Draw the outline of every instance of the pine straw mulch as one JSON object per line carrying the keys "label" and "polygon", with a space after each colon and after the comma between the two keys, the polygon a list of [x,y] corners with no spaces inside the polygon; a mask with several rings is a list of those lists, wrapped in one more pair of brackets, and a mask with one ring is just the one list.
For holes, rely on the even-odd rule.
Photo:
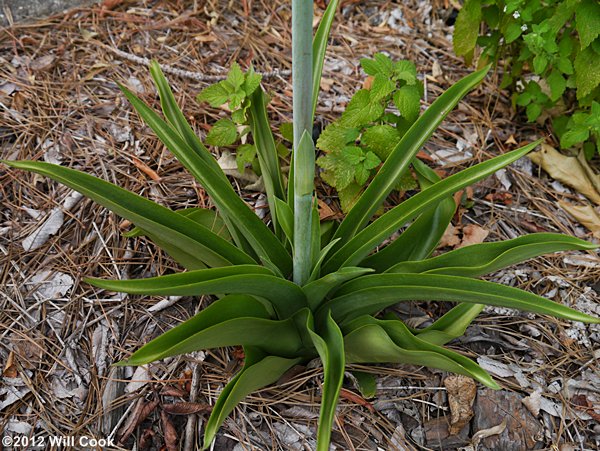
{"label": "pine straw mulch", "polygon": [[[141,369],[111,367],[150,339],[200,310],[209,300],[146,298],[103,292],[82,282],[82,277],[131,278],[162,274],[177,266],[150,241],[122,237],[127,225],[121,219],[47,178],[2,167],[0,171],[0,370],[0,430],[9,435],[64,435],[121,438],[122,445],[103,449],[161,449],[197,449],[208,406],[242,363],[239,350],[225,349],[168,359]],[[207,75],[222,76],[233,60],[265,72],[279,71],[263,81],[272,98],[270,112],[275,124],[290,119],[290,2],[257,0],[200,2],[132,0],[111,2],[115,8],[93,7],[0,31],[0,145],[2,158],[53,161],[94,174],[172,208],[212,205],[204,192],[140,120],[118,90],[115,81],[125,82],[156,108],[158,101],[142,57],[152,57],[172,69],[169,77],[180,105],[201,135],[223,112],[198,105],[194,99]],[[364,403],[349,378],[338,411],[332,442],[340,449],[454,449],[472,445],[474,434],[510,418],[506,432],[482,440],[478,449],[567,449],[598,449],[598,411],[593,410],[600,389],[594,352],[599,340],[599,329],[536,316],[489,308],[452,347],[479,361],[496,376],[505,389],[495,394],[479,388],[474,418],[457,436],[447,437],[448,405],[444,372],[406,366],[360,368],[378,376],[378,397]],[[324,72],[324,91],[318,113],[324,123],[334,119],[363,79],[356,62],[379,51],[415,61],[426,82],[427,104],[469,70],[450,50],[450,12],[426,1],[346,1],[334,27]],[[557,199],[579,199],[578,195],[555,184],[525,160],[508,168],[504,184],[495,176],[466,191],[470,208],[462,208],[456,227],[476,224],[490,233],[486,240],[506,239],[534,231],[557,231],[590,239],[589,233],[558,208]],[[249,396],[226,422],[213,449],[308,449],[313,447],[322,373],[319,365],[307,366],[278,384]],[[454,152],[453,157],[436,165],[449,174],[546,134],[546,130],[514,117],[505,93],[497,91],[498,74],[491,76],[462,102],[425,147],[429,153]],[[526,288],[598,315],[599,254],[579,252],[542,257],[494,275],[491,279]],[[412,313],[424,321],[448,310],[447,304],[412,305]],[[537,390],[543,396],[542,409],[534,418],[519,401]],[[244,189],[243,181],[231,179],[250,205],[264,203],[262,194]],[[332,189],[320,184],[318,195],[340,214]],[[46,239],[29,240],[50,220],[58,224]],[[496,399],[501,413],[493,414],[484,399]]]}

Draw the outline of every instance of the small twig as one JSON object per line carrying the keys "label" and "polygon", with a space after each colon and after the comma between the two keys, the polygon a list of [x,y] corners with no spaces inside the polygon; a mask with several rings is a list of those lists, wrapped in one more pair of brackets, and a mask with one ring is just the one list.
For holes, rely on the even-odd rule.
{"label": "small twig", "polygon": [[[210,75],[176,68],[172,66],[164,64],[159,64],[163,72],[178,76],[184,78],[192,79],[198,81],[211,82],[225,80],[227,77],[226,73]],[[110,51],[121,58],[128,60],[140,65],[146,66],[150,66],[150,59],[132,54],[97,42],[98,45]],[[291,70],[282,70],[277,69],[267,72],[256,72],[264,78],[271,78],[281,76],[288,76],[291,74]]]}
{"label": "small twig", "polygon": [[[197,417],[196,413],[188,416],[185,431],[185,441],[183,451],[193,451],[195,448],[195,441]],[[190,402],[195,403],[198,394],[200,382],[200,374],[198,362],[192,363],[192,380],[190,392]]]}

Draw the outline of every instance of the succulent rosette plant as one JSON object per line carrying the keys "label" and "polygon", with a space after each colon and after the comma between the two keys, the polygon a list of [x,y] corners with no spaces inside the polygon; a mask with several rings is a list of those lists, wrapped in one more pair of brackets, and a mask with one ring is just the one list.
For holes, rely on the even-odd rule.
{"label": "succulent rosette plant", "polygon": [[[313,39],[312,34],[313,2],[293,0],[293,32],[294,142],[289,180],[286,188],[267,114],[265,93],[256,81],[256,74],[239,76],[224,87],[223,95],[236,97],[248,120],[268,199],[270,224],[265,224],[237,194],[216,161],[185,119],[156,61],[149,67],[161,100],[162,117],[122,85],[122,91],[146,123],[209,194],[217,210],[194,208],[174,211],[96,177],[58,165],[32,161],[3,161],[11,167],[40,173],[74,189],[136,225],[130,235],[147,235],[186,270],[182,272],[138,280],[106,280],[87,277],[86,282],[107,290],[150,296],[178,295],[185,296],[214,295],[217,299],[195,316],[147,343],[120,364],[139,365],[198,350],[229,346],[244,346],[245,362],[238,374],[223,388],[205,427],[204,447],[209,446],[223,421],[246,395],[275,382],[295,365],[318,357],[323,364],[324,380],[318,430],[318,450],[328,450],[336,406],[346,366],[353,363],[400,363],[426,366],[466,375],[491,388],[499,386],[478,364],[443,345],[461,335],[486,305],[506,307],[577,321],[600,324],[600,320],[526,291],[478,279],[478,277],[543,254],[568,250],[589,250],[598,246],[569,236],[549,233],[532,234],[506,241],[467,246],[435,257],[430,257],[455,213],[453,194],[521,158],[538,145],[537,141],[442,179],[415,155],[455,105],[486,76],[487,68],[466,76],[443,93],[405,132],[341,223],[321,227],[314,193],[315,151],[311,133],[326,44],[338,1],[331,0]],[[455,302],[457,306],[425,328],[411,328],[392,313],[379,316],[383,310],[401,301],[433,301]],[[374,217],[398,181],[413,168],[421,191],[380,215]],[[394,241],[387,240],[399,231],[403,231]]]}

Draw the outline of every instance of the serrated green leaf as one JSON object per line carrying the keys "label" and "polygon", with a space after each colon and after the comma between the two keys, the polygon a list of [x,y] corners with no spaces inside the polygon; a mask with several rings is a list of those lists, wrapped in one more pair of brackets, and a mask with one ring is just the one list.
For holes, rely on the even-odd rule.
{"label": "serrated green leaf", "polygon": [[386,78],[390,78],[392,76],[394,69],[394,64],[390,58],[390,57],[382,53],[376,53],[373,57],[373,59],[365,58],[361,59],[360,63],[363,69],[368,75],[375,76],[380,75]]}
{"label": "serrated green leaf", "polygon": [[584,50],[580,51],[575,60],[574,65],[577,89],[577,99],[582,99],[594,90],[600,83],[600,55],[593,50],[591,46],[587,46]]}
{"label": "serrated green leaf", "polygon": [[527,118],[529,122],[534,122],[540,115],[542,111],[542,107],[540,104],[536,103],[531,103],[526,107],[526,112]]}
{"label": "serrated green leaf", "polygon": [[489,69],[487,67],[462,79],[440,96],[417,120],[404,135],[398,145],[394,148],[377,174],[370,183],[366,190],[346,217],[336,232],[335,238],[342,238],[337,247],[344,245],[360,230],[366,225],[371,217],[380,207],[388,195],[395,187],[399,178],[407,169],[414,156],[440,123],[466,93],[481,81]]}
{"label": "serrated green leaf", "polygon": [[370,98],[371,102],[378,102],[383,100],[395,90],[396,86],[394,82],[388,78],[382,75],[375,76],[372,84],[369,90],[370,94]]}
{"label": "serrated green leaf", "polygon": [[542,74],[546,68],[549,62],[547,57],[543,54],[539,54],[534,57],[533,61],[533,65],[534,71],[537,74]]}
{"label": "serrated green leaf", "polygon": [[356,182],[360,185],[364,185],[367,181],[370,175],[370,170],[366,168],[363,164],[359,164],[355,166],[355,175],[354,175]]}
{"label": "serrated green leaf", "polygon": [[240,173],[244,173],[246,165],[251,165],[256,157],[256,147],[251,144],[244,144],[237,147],[236,152],[236,160],[237,168]]}
{"label": "serrated green leaf", "polygon": [[507,44],[514,42],[523,32],[521,25],[517,22],[511,20],[507,25],[503,32],[504,37]]}
{"label": "serrated green leaf", "polygon": [[600,3],[595,0],[583,0],[576,6],[576,29],[580,39],[581,49],[588,47],[600,34]]}
{"label": "serrated green leaf", "polygon": [[581,125],[572,125],[562,136],[560,140],[560,144],[563,149],[569,148],[575,145],[585,141],[589,138],[590,134],[589,126]]}
{"label": "serrated green leaf", "polygon": [[384,124],[386,125],[376,125],[368,128],[363,133],[361,137],[361,144],[367,147],[371,151],[375,153],[379,159],[385,161],[392,149],[394,149],[400,140],[401,136],[397,129],[390,125]]}
{"label": "serrated green leaf", "polygon": [[344,126],[337,122],[333,122],[326,127],[318,138],[316,145],[317,148],[324,151],[330,152],[343,149],[347,144],[352,143],[358,138],[360,132],[356,128]]}
{"label": "serrated green leaf", "polygon": [[367,151],[364,158],[363,164],[366,169],[375,169],[381,162],[381,161],[377,155],[373,152],[371,151]]}
{"label": "serrated green leaf", "polygon": [[400,80],[404,81],[408,85],[413,85],[417,83],[417,72],[415,64],[411,61],[401,60],[394,63],[393,72],[393,78],[396,80]]}
{"label": "serrated green leaf", "polygon": [[246,72],[243,87],[245,93],[247,97],[251,96],[254,92],[260,85],[262,79],[262,75],[258,74],[254,71],[252,65],[249,70]]}
{"label": "serrated green leaf", "polygon": [[561,75],[560,71],[554,69],[551,73],[547,78],[547,81],[551,91],[551,100],[554,102],[560,98],[564,92],[566,88],[566,79]]}
{"label": "serrated green leaf", "polygon": [[238,136],[237,128],[234,122],[229,119],[224,118],[217,121],[210,130],[206,138],[206,142],[211,145],[218,146],[228,146],[233,144],[237,140]]}
{"label": "serrated green leaf", "polygon": [[359,199],[362,191],[362,186],[354,182],[352,182],[342,189],[338,189],[338,195],[340,202],[343,213],[348,213],[353,207]]}
{"label": "serrated green leaf", "polygon": [[338,190],[342,190],[354,181],[354,165],[348,162],[341,152],[332,152],[317,159],[317,164],[322,168],[326,170],[326,172],[322,174],[322,178],[329,184]]}
{"label": "serrated green leaf", "polygon": [[243,86],[245,79],[244,74],[237,62],[234,62],[232,65],[227,77],[227,81],[235,88],[234,91],[236,91]]}
{"label": "serrated green leaf", "polygon": [[457,55],[462,56],[470,63],[479,32],[480,23],[482,17],[480,0],[466,0],[460,10],[456,20],[453,38],[453,45],[454,51]]}
{"label": "serrated green leaf", "polygon": [[378,119],[384,112],[384,107],[378,102],[372,102],[370,96],[370,91],[363,89],[361,89],[352,97],[340,119],[340,123],[341,125],[349,128],[362,126]]}
{"label": "serrated green leaf", "polygon": [[222,83],[220,82],[215,84],[211,85],[204,89],[198,94],[196,98],[198,102],[205,102],[209,103],[211,107],[216,108],[227,103],[229,98],[229,94]]}
{"label": "serrated green leaf", "polygon": [[415,86],[410,86],[406,85],[399,89],[394,93],[393,100],[400,113],[407,121],[412,122],[418,117],[420,110],[420,94],[418,88]]}

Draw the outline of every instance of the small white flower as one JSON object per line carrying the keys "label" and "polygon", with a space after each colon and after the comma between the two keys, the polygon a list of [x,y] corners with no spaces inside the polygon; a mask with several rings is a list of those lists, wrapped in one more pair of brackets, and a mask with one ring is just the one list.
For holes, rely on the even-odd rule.
{"label": "small white flower", "polygon": [[506,13],[507,9],[507,5],[505,5],[503,9],[503,12]]}
{"label": "small white flower", "polygon": [[513,17],[516,19],[518,19],[520,17],[520,13],[518,11],[514,11],[513,13]]}
{"label": "small white flower", "polygon": [[524,24],[521,26],[521,30],[524,32],[527,31],[528,28],[526,24]]}

